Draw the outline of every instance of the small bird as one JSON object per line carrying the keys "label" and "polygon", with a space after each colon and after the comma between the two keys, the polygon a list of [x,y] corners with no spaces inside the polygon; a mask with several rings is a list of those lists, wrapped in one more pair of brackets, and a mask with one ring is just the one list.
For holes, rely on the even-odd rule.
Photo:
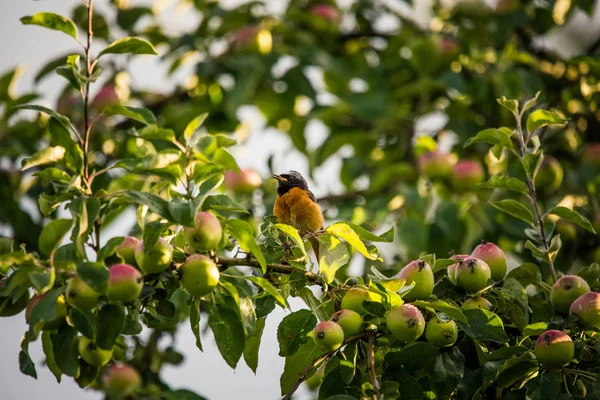
{"label": "small bird", "polygon": [[[279,175],[272,175],[278,182],[277,196],[275,202],[273,211],[279,222],[285,224],[290,225],[301,231],[312,232],[316,232],[323,228],[324,222],[322,211],[317,203],[314,195],[309,189],[306,181],[298,171],[289,171],[288,173]],[[318,259],[319,259],[318,248],[318,241],[313,236],[309,240]]]}

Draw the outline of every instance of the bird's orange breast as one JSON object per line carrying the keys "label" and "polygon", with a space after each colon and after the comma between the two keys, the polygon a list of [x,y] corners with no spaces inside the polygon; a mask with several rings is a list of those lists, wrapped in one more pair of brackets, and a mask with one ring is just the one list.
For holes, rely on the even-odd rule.
{"label": "bird's orange breast", "polygon": [[305,190],[297,187],[293,187],[289,191],[282,195],[276,197],[274,208],[274,214],[280,223],[288,224],[296,228],[313,232],[322,229],[324,222],[322,213],[318,204],[313,201]]}

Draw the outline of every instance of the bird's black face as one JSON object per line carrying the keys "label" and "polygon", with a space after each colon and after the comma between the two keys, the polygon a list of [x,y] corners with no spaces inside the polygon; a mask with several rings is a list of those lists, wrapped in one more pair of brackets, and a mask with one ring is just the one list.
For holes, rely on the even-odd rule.
{"label": "bird's black face", "polygon": [[278,182],[278,194],[282,195],[294,187],[298,187],[304,190],[308,190],[308,184],[299,172],[295,171],[289,171],[288,173],[279,175],[272,175]]}

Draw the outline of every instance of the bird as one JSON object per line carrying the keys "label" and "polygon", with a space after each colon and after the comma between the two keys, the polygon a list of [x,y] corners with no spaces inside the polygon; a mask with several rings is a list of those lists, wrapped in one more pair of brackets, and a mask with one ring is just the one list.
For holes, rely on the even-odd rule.
{"label": "bird", "polygon": [[[303,232],[315,233],[323,228],[324,220],[322,212],[313,193],[309,190],[307,182],[299,172],[291,170],[287,173],[279,175],[272,175],[272,177],[278,181],[277,195],[275,200],[273,212],[279,223],[287,224]],[[317,258],[319,261],[319,251],[318,240],[312,235],[309,240]]]}

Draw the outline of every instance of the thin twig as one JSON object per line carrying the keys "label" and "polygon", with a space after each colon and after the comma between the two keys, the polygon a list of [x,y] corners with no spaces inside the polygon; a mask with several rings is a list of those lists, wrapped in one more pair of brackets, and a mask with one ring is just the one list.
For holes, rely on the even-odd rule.
{"label": "thin twig", "polygon": [[375,369],[374,356],[374,335],[369,333],[368,336],[367,351],[368,365],[370,378],[373,388],[375,392],[375,396],[377,400],[381,399],[381,395]]}
{"label": "thin twig", "polygon": [[[293,272],[298,272],[303,273],[308,280],[317,284],[323,285],[323,279],[317,274],[287,265],[276,263],[267,264],[267,271],[271,272],[289,274]],[[224,269],[225,269],[231,266],[248,266],[259,269],[263,268],[257,260],[250,258],[238,258],[218,257],[215,262]]]}
{"label": "thin twig", "polygon": [[89,102],[90,80],[93,70],[91,56],[91,45],[93,34],[93,0],[89,0],[88,6],[88,20],[87,43],[85,48],[86,66],[86,79],[84,95],[84,134],[83,143],[84,171],[84,182],[90,187],[89,176],[89,158],[88,154],[89,144],[89,139],[91,128],[89,117]]}

